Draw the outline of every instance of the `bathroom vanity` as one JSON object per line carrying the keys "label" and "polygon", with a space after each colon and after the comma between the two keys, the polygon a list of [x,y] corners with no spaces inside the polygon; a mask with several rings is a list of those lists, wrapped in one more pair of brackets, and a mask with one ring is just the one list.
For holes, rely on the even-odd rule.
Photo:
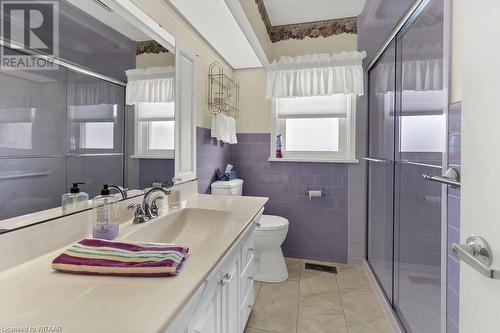
{"label": "bathroom vanity", "polygon": [[[10,262],[0,264],[0,322],[3,327],[37,327],[41,325],[58,326],[64,332],[165,332],[170,333],[193,332],[235,333],[243,331],[254,301],[252,272],[253,260],[253,231],[267,199],[260,197],[235,197],[204,195],[196,193],[197,181],[182,184],[186,205],[179,209],[162,209],[160,217],[139,225],[133,224],[131,218],[121,223],[118,241],[169,242],[190,246],[189,257],[179,276],[159,278],[120,277],[77,275],[59,273],[52,270],[50,264],[56,256],[71,244],[88,235],[91,215],[86,211],[38,225],[39,229],[34,236],[31,227],[3,235],[0,251],[13,254]],[[64,244],[52,249],[48,245],[53,235],[62,235]],[[47,237],[45,245],[32,246],[33,237]],[[72,231],[63,235],[63,229]],[[140,200],[135,197],[128,202]]]}

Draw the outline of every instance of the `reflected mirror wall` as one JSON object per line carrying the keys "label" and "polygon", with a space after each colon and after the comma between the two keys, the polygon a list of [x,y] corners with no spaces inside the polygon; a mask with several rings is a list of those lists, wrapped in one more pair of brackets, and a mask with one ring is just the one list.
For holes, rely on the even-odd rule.
{"label": "reflected mirror wall", "polygon": [[[174,144],[173,133],[175,125],[173,93],[175,56],[130,23],[92,1],[70,1],[60,0],[59,4],[60,44],[60,59],[71,66],[60,65],[57,70],[0,70],[0,233],[22,227],[26,224],[61,216],[61,196],[69,191],[72,183],[84,182],[80,189],[91,197],[98,195],[103,184],[113,184],[130,188],[144,189],[156,183],[170,184],[174,171]],[[171,76],[171,97],[167,103],[126,103],[127,70],[153,70],[160,67]],[[98,10],[100,18],[112,16],[113,28],[87,13]],[[27,222],[25,215],[41,211],[41,217]],[[154,76],[145,79],[157,80]]]}

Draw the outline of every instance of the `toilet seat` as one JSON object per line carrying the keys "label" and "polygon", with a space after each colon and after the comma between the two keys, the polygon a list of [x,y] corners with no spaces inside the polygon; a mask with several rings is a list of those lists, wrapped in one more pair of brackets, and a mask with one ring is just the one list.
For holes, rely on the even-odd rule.
{"label": "toilet seat", "polygon": [[275,230],[284,229],[288,227],[289,223],[289,221],[285,218],[279,216],[269,215],[262,215],[261,219],[260,220],[260,226],[255,229],[258,230]]}

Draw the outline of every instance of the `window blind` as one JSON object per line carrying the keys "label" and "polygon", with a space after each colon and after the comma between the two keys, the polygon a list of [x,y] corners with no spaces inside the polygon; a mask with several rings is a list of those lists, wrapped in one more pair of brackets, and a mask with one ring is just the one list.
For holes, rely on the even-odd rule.
{"label": "window blind", "polygon": [[277,118],[281,119],[292,118],[346,118],[349,110],[352,96],[343,94],[335,94],[337,95],[308,97],[280,98],[276,99],[276,110]]}

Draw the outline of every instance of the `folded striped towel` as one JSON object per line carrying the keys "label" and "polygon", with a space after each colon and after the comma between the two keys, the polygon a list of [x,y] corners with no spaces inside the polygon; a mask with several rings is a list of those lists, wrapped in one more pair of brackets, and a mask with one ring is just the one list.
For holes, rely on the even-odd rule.
{"label": "folded striped towel", "polygon": [[95,275],[132,276],[153,277],[177,275],[181,270],[185,262],[189,248],[187,247],[166,244],[144,243],[128,243],[88,238],[90,239],[84,239],[73,245],[53,260],[52,265],[53,270],[69,273]]}

